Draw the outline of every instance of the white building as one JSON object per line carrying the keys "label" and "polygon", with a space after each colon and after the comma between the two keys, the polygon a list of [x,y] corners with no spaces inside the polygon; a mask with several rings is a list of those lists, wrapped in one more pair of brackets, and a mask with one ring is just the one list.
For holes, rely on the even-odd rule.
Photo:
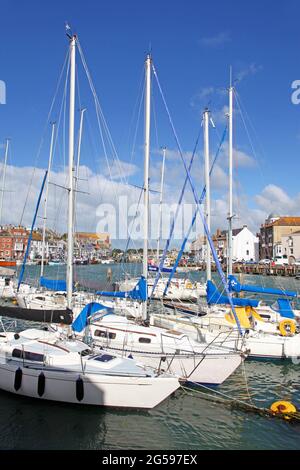
{"label": "white building", "polygon": [[254,235],[247,227],[245,224],[243,228],[237,229],[233,229],[233,259],[237,261],[259,261],[259,238]]}
{"label": "white building", "polygon": [[[29,259],[34,260],[42,257],[43,251],[42,234],[38,232],[33,232],[32,237],[30,249]],[[45,258],[48,258],[49,254],[49,251],[48,242],[46,239],[45,243],[45,247],[44,254]]]}
{"label": "white building", "polygon": [[203,235],[199,235],[197,239],[192,242],[191,243],[190,248],[190,252],[194,255],[197,260],[197,261],[201,262],[205,261],[206,257],[206,239]]}
{"label": "white building", "polygon": [[279,254],[284,256],[286,255],[290,264],[293,264],[295,261],[300,259],[300,231],[296,231],[298,232],[291,233],[290,235],[282,236],[280,245],[281,251]]}

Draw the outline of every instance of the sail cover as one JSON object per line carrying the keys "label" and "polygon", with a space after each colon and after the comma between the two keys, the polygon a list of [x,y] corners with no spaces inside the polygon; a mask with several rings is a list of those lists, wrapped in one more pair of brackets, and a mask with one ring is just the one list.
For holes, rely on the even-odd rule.
{"label": "sail cover", "polygon": [[90,317],[94,314],[98,312],[102,311],[102,316],[104,316],[112,313],[113,309],[107,307],[101,304],[94,302],[90,302],[92,303],[87,304],[73,322],[72,327],[73,331],[77,332],[81,332],[88,324]]}
{"label": "sail cover", "polygon": [[40,280],[40,286],[50,290],[57,291],[66,291],[67,289],[65,280],[56,280],[48,279],[44,277],[41,277]]}
{"label": "sail cover", "polygon": [[258,286],[240,284],[236,277],[232,275],[229,275],[228,278],[229,290],[237,293],[242,291],[255,293],[259,293],[277,295],[282,295],[290,297],[297,297],[297,293],[293,291],[285,291],[281,289],[268,288],[262,287],[256,287]]}
{"label": "sail cover", "polygon": [[[159,267],[155,265],[148,265],[148,271],[151,272],[157,272],[159,271]],[[173,269],[171,268],[162,267],[160,272],[165,273],[172,273]]]}
{"label": "sail cover", "polygon": [[279,308],[279,312],[282,317],[293,319],[295,318],[295,315],[288,299],[278,299],[277,301]]}
{"label": "sail cover", "polygon": [[23,308],[16,306],[10,307],[12,306],[3,305],[5,306],[0,306],[0,316],[4,316],[6,317],[42,323],[55,323],[69,325],[72,323],[72,312],[67,309],[57,310],[31,309]]}
{"label": "sail cover", "polygon": [[146,301],[147,299],[147,284],[146,279],[142,276],[135,287],[132,290],[123,292],[121,291],[108,292],[106,291],[97,291],[96,294],[99,295],[108,297],[123,298],[129,298],[127,299]]}
{"label": "sail cover", "polygon": [[[216,287],[212,281],[207,281],[207,301],[208,305],[219,304],[223,304],[227,305],[230,304],[229,298],[219,292]],[[251,299],[249,299],[231,298],[232,302],[234,306],[246,306],[257,307],[259,302],[259,301]]]}

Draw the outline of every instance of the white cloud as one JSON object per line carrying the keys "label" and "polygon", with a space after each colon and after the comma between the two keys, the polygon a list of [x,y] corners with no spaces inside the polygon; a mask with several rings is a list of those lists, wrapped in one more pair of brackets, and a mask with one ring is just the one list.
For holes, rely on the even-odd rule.
{"label": "white cloud", "polygon": [[262,193],[255,197],[256,203],[264,210],[268,213],[275,212],[282,216],[287,215],[292,215],[299,214],[300,210],[299,209],[300,197],[299,193],[296,197],[292,198],[281,188],[273,184],[269,184],[263,189]]}
{"label": "white cloud", "polygon": [[225,44],[231,41],[231,37],[229,32],[227,31],[223,31],[213,36],[201,38],[199,42],[201,46],[208,47],[213,47],[211,48],[223,46]]}
{"label": "white cloud", "polygon": [[215,88],[212,86],[208,86],[210,87],[204,87],[191,98],[190,103],[191,107],[195,108],[199,108],[205,104],[207,104],[207,101],[213,96],[215,92]]}
{"label": "white cloud", "polygon": [[223,88],[219,87],[217,88],[213,86],[207,86],[202,88],[191,97],[190,102],[190,106],[199,110],[203,110],[204,106],[209,106],[211,101],[220,103],[219,102],[224,100],[224,96],[227,96],[227,91],[225,87]]}
{"label": "white cloud", "polygon": [[[96,209],[100,203],[104,203],[117,204],[119,196],[127,195],[129,202],[137,202],[140,190],[120,182],[111,180],[102,174],[96,174],[89,167],[80,166],[80,175],[87,180],[79,182],[79,191],[76,195],[76,200],[77,226],[78,230],[86,230],[95,231],[97,223]],[[29,167],[19,167],[7,165],[6,189],[7,191],[4,196],[2,222],[14,224],[19,224],[21,220],[21,215],[23,211],[26,198],[28,194],[28,198],[22,221],[26,226],[30,226],[32,221],[34,212],[45,171],[44,169]],[[67,174],[63,171],[52,171],[50,179],[48,209],[48,226],[62,232],[66,231],[67,191],[57,186],[58,185],[65,187],[67,180]],[[43,206],[42,202],[39,213],[42,214]],[[37,225],[42,225],[41,220],[38,218]],[[29,184],[32,179],[32,181],[29,192],[28,192]],[[2,169],[2,165],[0,165],[0,172]]]}
{"label": "white cloud", "polygon": [[263,69],[262,65],[257,65],[254,63],[252,63],[240,69],[236,75],[235,74],[235,78],[237,81],[241,81],[243,80],[248,76],[256,75],[257,73]]}
{"label": "white cloud", "polygon": [[130,177],[136,174],[139,170],[138,166],[134,164],[120,160],[114,160],[110,165],[108,169],[107,165],[105,161],[105,165],[106,167],[104,171],[104,175],[116,180],[125,180]]}
{"label": "white cloud", "polygon": [[229,108],[228,105],[224,105],[221,109],[218,109],[212,112],[212,118],[215,124],[220,124],[224,125],[227,123],[228,119]]}
{"label": "white cloud", "polygon": [[[256,160],[250,155],[244,151],[237,148],[233,148],[233,165],[237,167],[250,168],[255,168],[257,165]],[[220,154],[218,158],[218,164],[226,169],[227,172],[229,161],[229,146],[228,141],[225,141],[221,149]]]}
{"label": "white cloud", "polygon": [[[97,211],[99,204],[108,204],[112,212],[118,210],[120,199],[126,197],[128,206],[138,202],[142,190],[116,180],[112,180],[104,175],[93,171],[89,167],[80,166],[80,175],[88,181],[80,181],[79,189],[90,194],[76,193],[76,231],[96,231],[99,218]],[[45,170],[40,168],[34,170],[32,167],[19,167],[8,165],[2,217],[2,222],[16,224],[20,222],[25,200],[27,196],[29,183],[32,178],[32,183],[22,222],[27,226],[31,225],[37,200]],[[242,194],[234,197],[234,210],[237,216],[233,223],[236,228],[246,223],[254,233],[264,221],[267,215],[275,210],[281,215],[294,215],[299,214],[300,200],[300,194],[291,198],[283,188],[270,184],[249,202],[248,198]],[[212,230],[227,227],[228,200],[228,164],[226,144],[225,149],[214,169],[211,183],[212,187]],[[170,206],[177,203],[185,177],[185,171],[176,151],[170,149],[170,158],[166,163],[166,181],[164,189],[164,203]],[[67,212],[67,191],[51,184],[49,190],[48,217],[48,227],[62,232],[66,232]],[[192,174],[199,196],[203,186],[203,162],[196,161]],[[190,204],[185,215],[185,227],[189,226],[189,221],[195,209],[193,196],[188,183],[184,202]],[[151,169],[154,175],[150,186],[159,191],[161,161],[151,165]],[[64,171],[53,171],[51,175],[51,181],[62,186],[66,186],[67,176]],[[235,150],[240,165],[250,168],[253,164],[251,157],[241,150]],[[119,215],[117,223],[117,230],[127,223],[126,207]],[[158,208],[152,214],[152,221],[154,240],[158,222]],[[159,198],[159,193],[151,193],[151,204],[158,204]],[[166,214],[163,219],[164,225],[164,233],[168,233],[168,218]],[[202,232],[200,220],[198,222],[197,231]],[[42,226],[42,221],[39,217],[36,224]],[[43,203],[38,214],[42,216]],[[191,153],[186,151],[186,157],[190,157]],[[124,239],[118,246],[124,246]],[[124,228],[126,240],[128,232]],[[0,176],[3,165],[0,164]],[[152,247],[156,243],[152,239]],[[253,202],[257,205],[250,207]],[[136,245],[141,246],[140,240]]]}
{"label": "white cloud", "polygon": [[235,149],[233,151],[233,159],[236,165],[237,165],[240,167],[244,167],[249,168],[254,167],[256,166],[256,162],[251,156],[241,150]]}

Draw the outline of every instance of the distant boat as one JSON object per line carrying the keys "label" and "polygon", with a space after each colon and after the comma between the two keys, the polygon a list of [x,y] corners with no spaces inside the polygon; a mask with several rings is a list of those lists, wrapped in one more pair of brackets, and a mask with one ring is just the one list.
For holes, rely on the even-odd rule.
{"label": "distant boat", "polygon": [[62,260],[52,260],[48,262],[49,267],[50,266],[65,265],[66,263]]}
{"label": "distant boat", "polygon": [[101,262],[101,264],[113,264],[114,262],[114,260],[112,259],[102,259]]}
{"label": "distant boat", "polygon": [[79,265],[87,265],[89,264],[89,260],[88,259],[78,258],[80,259],[75,259],[74,262],[74,264]]}
{"label": "distant boat", "polygon": [[0,266],[3,267],[15,267],[17,263],[16,264],[16,260],[6,260],[2,259],[1,261],[0,259]]}

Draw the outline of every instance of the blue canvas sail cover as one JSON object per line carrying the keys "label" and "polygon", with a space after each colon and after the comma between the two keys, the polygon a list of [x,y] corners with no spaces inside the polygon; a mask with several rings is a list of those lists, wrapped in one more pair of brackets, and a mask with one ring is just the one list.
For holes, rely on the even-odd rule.
{"label": "blue canvas sail cover", "polygon": [[285,291],[281,289],[268,288],[262,287],[256,287],[258,286],[240,284],[236,277],[232,275],[229,275],[228,278],[229,290],[237,293],[242,291],[254,293],[259,293],[275,295],[283,295],[289,297],[297,297],[297,293],[293,291]]}
{"label": "blue canvas sail cover", "polygon": [[121,298],[129,298],[127,299],[146,301],[147,299],[147,284],[146,279],[142,276],[135,287],[130,291],[123,291],[125,292],[119,291],[112,292],[102,291],[97,291],[96,294],[99,295],[110,297]]}
{"label": "blue canvas sail cover", "polygon": [[92,303],[87,304],[73,322],[72,327],[73,331],[77,332],[81,332],[84,328],[85,329],[89,322],[90,317],[96,313],[102,311],[104,316],[112,313],[113,309],[107,307],[101,304],[94,302],[90,302]]}
{"label": "blue canvas sail cover", "polygon": [[40,286],[43,287],[47,288],[48,290],[59,291],[65,291],[67,290],[66,281],[64,280],[56,280],[48,279],[44,277],[40,277]]}
{"label": "blue canvas sail cover", "polygon": [[[207,281],[207,301],[208,305],[219,304],[223,304],[227,305],[230,304],[229,298],[227,296],[223,295],[218,291],[216,287],[212,281]],[[259,302],[259,301],[251,299],[249,299],[231,298],[232,302],[234,306],[246,306],[257,307]]]}
{"label": "blue canvas sail cover", "polygon": [[[159,271],[159,267],[155,265],[148,265],[148,271],[151,272],[157,272]],[[163,267],[160,272],[165,273],[171,273],[173,271],[172,268],[169,268]]]}
{"label": "blue canvas sail cover", "polygon": [[288,299],[278,299],[277,301],[279,308],[279,312],[282,317],[293,319],[295,318],[295,315],[293,311],[290,303]]}

